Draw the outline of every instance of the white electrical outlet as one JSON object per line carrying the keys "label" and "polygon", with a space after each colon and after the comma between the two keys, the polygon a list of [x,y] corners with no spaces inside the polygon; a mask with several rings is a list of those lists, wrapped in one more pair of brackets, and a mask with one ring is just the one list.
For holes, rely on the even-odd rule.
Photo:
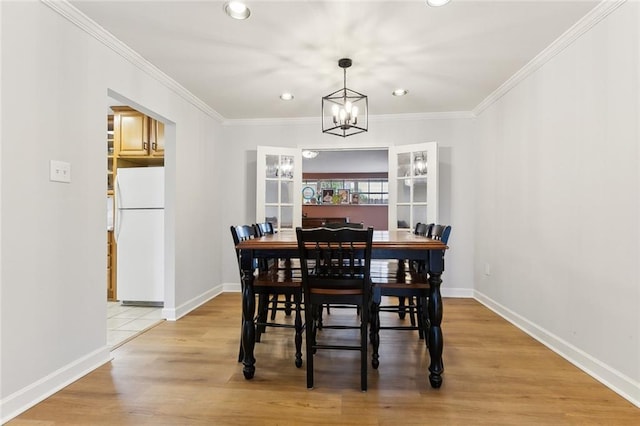
{"label": "white electrical outlet", "polygon": [[67,162],[60,161],[54,160],[50,160],[50,181],[57,182],[71,183],[71,164]]}
{"label": "white electrical outlet", "polygon": [[490,276],[491,274],[491,265],[489,263],[485,263],[485,269],[484,273],[486,276]]}

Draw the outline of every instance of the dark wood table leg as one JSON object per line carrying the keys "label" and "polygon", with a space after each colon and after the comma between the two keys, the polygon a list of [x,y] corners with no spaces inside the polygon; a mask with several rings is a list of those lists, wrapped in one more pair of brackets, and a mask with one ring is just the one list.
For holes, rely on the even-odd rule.
{"label": "dark wood table leg", "polygon": [[255,295],[253,287],[253,257],[250,251],[241,251],[242,278],[242,338],[243,368],[243,372],[245,379],[253,379],[255,372],[255,359],[254,355],[255,337],[255,324],[253,320],[255,312]]}
{"label": "dark wood table leg", "polygon": [[433,388],[439,388],[442,383],[442,374],[444,370],[442,358],[443,346],[443,335],[441,325],[443,312],[442,299],[440,291],[441,279],[441,272],[431,272],[429,276],[430,291],[427,310],[429,317],[428,340],[428,346],[431,362],[429,368],[430,373],[429,378],[430,383]]}

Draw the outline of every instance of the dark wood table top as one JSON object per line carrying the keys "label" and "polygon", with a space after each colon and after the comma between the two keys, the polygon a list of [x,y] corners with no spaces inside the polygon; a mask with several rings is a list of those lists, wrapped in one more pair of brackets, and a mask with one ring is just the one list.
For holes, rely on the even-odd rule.
{"label": "dark wood table top", "polygon": [[[374,230],[372,246],[373,250],[377,249],[430,250],[446,250],[448,247],[440,241],[417,235],[408,230],[392,230],[386,231],[378,230]],[[285,250],[297,249],[297,239],[295,230],[289,229],[285,229],[271,235],[266,235],[260,238],[246,240],[239,243],[236,247],[239,249],[260,250],[276,250],[280,249]]]}

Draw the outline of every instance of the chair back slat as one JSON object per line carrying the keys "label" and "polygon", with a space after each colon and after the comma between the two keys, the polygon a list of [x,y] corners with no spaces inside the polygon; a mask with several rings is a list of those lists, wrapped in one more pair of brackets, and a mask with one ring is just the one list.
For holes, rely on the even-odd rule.
{"label": "chair back slat", "polygon": [[274,230],[273,225],[271,222],[262,222],[264,223],[259,223],[253,224],[253,226],[257,236],[260,237],[267,235],[274,234]]}
{"label": "chair back slat", "polygon": [[447,244],[451,230],[451,225],[443,225],[437,224],[432,226],[433,227],[431,232],[429,236],[433,239],[439,240],[446,244]]}
{"label": "chair back slat", "polygon": [[317,286],[325,288],[335,288],[351,286],[356,282],[361,289],[369,281],[373,228],[363,229],[340,228],[336,229],[322,228],[306,229],[296,228],[302,269],[303,283],[307,281],[312,286]]}

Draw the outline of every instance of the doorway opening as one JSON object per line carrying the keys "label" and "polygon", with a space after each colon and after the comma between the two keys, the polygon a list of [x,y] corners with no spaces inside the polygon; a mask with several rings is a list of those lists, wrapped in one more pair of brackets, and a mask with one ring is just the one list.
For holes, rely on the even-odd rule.
{"label": "doorway opening", "polygon": [[165,121],[126,101],[109,93],[107,112],[107,145],[106,149],[107,175],[107,343],[113,349],[161,322],[165,316],[162,309],[165,304],[165,223],[164,219],[165,197],[164,153],[165,141]]}
{"label": "doorway opening", "polygon": [[302,226],[310,228],[333,222],[342,222],[361,223],[365,226],[371,226],[379,230],[388,230],[388,149],[352,149],[328,150],[313,150],[318,154],[311,158],[303,156],[302,165],[302,184],[303,192],[302,215]]}

